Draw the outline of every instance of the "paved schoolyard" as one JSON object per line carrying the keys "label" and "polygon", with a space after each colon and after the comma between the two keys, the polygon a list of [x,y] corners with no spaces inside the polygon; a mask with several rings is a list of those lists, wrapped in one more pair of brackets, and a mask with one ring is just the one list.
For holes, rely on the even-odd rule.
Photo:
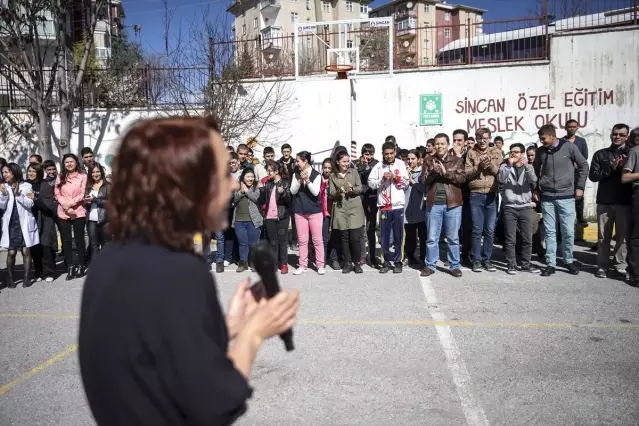
{"label": "paved schoolyard", "polygon": [[[440,272],[425,280],[409,268],[401,275],[382,275],[369,269],[364,274],[346,276],[331,270],[323,278],[313,273],[282,277],[283,286],[302,288],[303,306],[295,334],[296,351],[286,354],[279,338],[268,342],[259,355],[251,378],[255,391],[248,413],[237,423],[241,425],[595,425],[633,425],[639,423],[639,290],[613,279],[594,279],[591,269],[573,277],[562,272],[547,280],[533,275],[508,276],[504,272],[475,274],[465,269],[462,280]],[[51,284],[38,283],[28,289],[2,290],[0,294],[0,335],[3,349],[0,353],[0,425],[93,425],[82,390],[75,350],[81,280],[68,282],[60,279]],[[227,272],[216,277],[223,300],[228,299],[241,274]],[[580,248],[579,258],[590,266],[596,255]]]}

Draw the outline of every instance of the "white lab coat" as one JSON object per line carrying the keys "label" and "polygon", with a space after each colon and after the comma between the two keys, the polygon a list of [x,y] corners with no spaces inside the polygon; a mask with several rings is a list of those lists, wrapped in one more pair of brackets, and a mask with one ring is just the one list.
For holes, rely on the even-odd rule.
{"label": "white lab coat", "polygon": [[[19,220],[26,247],[31,247],[40,243],[37,224],[31,209],[34,204],[33,200],[29,199],[26,195],[33,192],[32,185],[26,182],[21,182],[19,186],[20,195],[16,198],[16,205],[18,209]],[[5,248],[9,248],[9,224],[14,205],[14,194],[9,184],[1,184],[7,189],[7,195],[0,193],[0,209],[5,210],[2,219],[2,236],[0,240],[0,247]]]}

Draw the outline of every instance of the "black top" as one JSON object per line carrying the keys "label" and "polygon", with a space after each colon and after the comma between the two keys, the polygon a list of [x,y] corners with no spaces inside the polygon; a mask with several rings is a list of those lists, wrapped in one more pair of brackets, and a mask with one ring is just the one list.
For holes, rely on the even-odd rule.
{"label": "black top", "polygon": [[628,154],[628,150],[624,148],[610,147],[602,149],[595,152],[590,166],[589,177],[592,182],[598,182],[596,201],[597,205],[631,205],[632,199],[632,185],[621,183],[621,178],[623,166],[612,170],[612,164],[617,157]]}
{"label": "black top", "polygon": [[[322,212],[322,203],[319,196],[319,191],[317,195],[312,194],[307,185],[300,185],[299,191],[298,191],[293,200],[294,212],[300,214],[316,214]],[[321,175],[315,169],[311,169],[309,177],[310,182],[315,183],[316,179],[321,179]],[[300,180],[300,172],[296,171],[294,174],[294,179]]]}
{"label": "black top", "polygon": [[108,245],[92,263],[83,291],[79,338],[79,358],[82,378],[89,404],[98,425],[120,426],[205,425],[228,425],[245,412],[247,399],[251,396],[251,388],[227,357],[228,336],[224,316],[219,304],[215,283],[203,260],[194,254],[176,252],[166,248],[134,241],[127,244],[115,243]]}

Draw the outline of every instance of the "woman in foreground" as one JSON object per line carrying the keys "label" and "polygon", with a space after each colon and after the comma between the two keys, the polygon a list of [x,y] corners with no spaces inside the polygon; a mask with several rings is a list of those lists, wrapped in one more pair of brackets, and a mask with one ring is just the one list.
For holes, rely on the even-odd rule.
{"label": "woman in foreground", "polygon": [[210,118],[168,118],[142,121],[125,135],[114,162],[109,203],[110,223],[113,240],[94,261],[85,283],[82,301],[79,340],[79,356],[82,378],[90,407],[98,425],[229,425],[246,411],[246,401],[251,395],[248,379],[256,354],[264,340],[281,333],[294,325],[299,307],[299,291],[282,292],[268,301],[255,302],[246,282],[241,284],[231,301],[225,317],[220,306],[214,281],[203,259],[194,252],[193,235],[200,230],[221,231],[228,226],[227,210],[231,194],[239,186],[228,170],[229,155],[221,139],[216,122]]}

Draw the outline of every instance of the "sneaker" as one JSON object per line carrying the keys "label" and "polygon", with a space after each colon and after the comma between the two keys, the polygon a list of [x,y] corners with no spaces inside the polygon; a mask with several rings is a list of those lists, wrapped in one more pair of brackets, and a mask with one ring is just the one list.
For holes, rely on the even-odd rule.
{"label": "sneaker", "polygon": [[288,274],[288,267],[287,265],[283,265],[280,269],[280,273],[283,274]]}
{"label": "sneaker", "polygon": [[531,264],[528,265],[523,267],[520,269],[524,272],[532,273],[536,274],[541,272],[541,270],[533,265]]}
{"label": "sneaker", "polygon": [[340,270],[341,268],[341,267],[338,261],[335,260],[331,262],[330,265],[333,270]]}
{"label": "sneaker", "polygon": [[351,262],[346,262],[345,261],[344,266],[342,269],[342,274],[348,274],[354,270],[353,266]]}
{"label": "sneaker", "polygon": [[473,262],[472,269],[473,272],[481,272],[483,271],[482,266],[480,262]]}
{"label": "sneaker", "polygon": [[223,263],[224,266],[226,267],[230,266],[230,262],[225,260]]}
{"label": "sneaker", "polygon": [[457,268],[455,268],[450,271],[453,277],[457,278],[461,278],[463,274],[462,273],[461,269]]}
{"label": "sneaker", "polygon": [[486,261],[485,263],[484,261],[483,267],[486,271],[490,272],[494,272],[497,270],[492,264],[490,261]]}
{"label": "sneaker", "polygon": [[47,277],[45,280],[45,282],[49,283],[54,281],[54,278],[52,277]]}
{"label": "sneaker", "polygon": [[244,261],[240,261],[236,270],[236,272],[240,273],[248,270],[248,263]]}
{"label": "sneaker", "polygon": [[364,272],[361,266],[361,264],[356,264],[353,269],[356,274],[360,274]]}
{"label": "sneaker", "polygon": [[517,273],[517,268],[514,266],[510,265],[507,270],[507,274],[512,275],[516,275]]}
{"label": "sneaker", "polygon": [[542,278],[543,277],[548,277],[554,274],[555,274],[556,270],[555,267],[549,266],[541,273]]}
{"label": "sneaker", "polygon": [[567,264],[566,267],[569,273],[573,275],[578,275],[580,271],[579,272],[579,268],[573,263],[569,263],[571,264]]}
{"label": "sneaker", "polygon": [[[293,275],[300,275],[306,272],[307,269],[302,267],[298,267],[293,273]],[[319,274],[319,271],[318,272]]]}
{"label": "sneaker", "polygon": [[216,265],[216,273],[223,273],[225,268],[225,266],[224,262],[217,262]]}
{"label": "sneaker", "polygon": [[387,264],[385,264],[379,269],[379,273],[384,274],[388,273],[391,269]]}
{"label": "sneaker", "polygon": [[318,268],[317,272],[319,276],[320,275],[324,275],[326,272],[325,268],[323,266],[322,268]]}
{"label": "sneaker", "polygon": [[401,262],[397,262],[399,263],[396,263],[393,269],[393,273],[397,274],[402,273],[403,269],[403,266]]}
{"label": "sneaker", "polygon": [[595,277],[600,278],[607,278],[607,274],[605,270],[600,268],[596,270]]}

